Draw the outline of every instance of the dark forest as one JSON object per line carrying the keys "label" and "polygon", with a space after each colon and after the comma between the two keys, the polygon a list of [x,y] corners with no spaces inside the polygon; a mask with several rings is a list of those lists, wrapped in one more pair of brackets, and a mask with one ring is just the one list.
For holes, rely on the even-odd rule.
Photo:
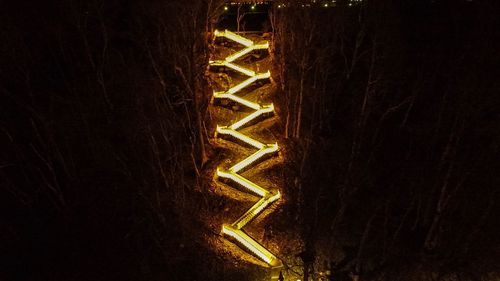
{"label": "dark forest", "polygon": [[[258,239],[271,246],[283,262],[280,281],[491,281],[500,279],[500,2],[484,0],[441,0],[283,1],[236,4],[221,0],[56,0],[52,1],[0,1],[0,281],[156,280],[233,281],[271,280],[269,269],[225,248],[219,228],[239,203],[220,195],[213,179],[216,168],[232,152],[218,145],[214,137],[217,113],[240,110],[236,106],[216,108],[211,93],[228,77],[210,72],[208,63],[218,48],[212,34],[222,21],[236,32],[257,26],[270,45],[268,53],[247,59],[272,61],[270,84],[276,115],[264,130],[280,143],[279,164],[259,163],[271,172],[256,174],[268,180],[277,180],[283,200],[265,218],[255,223],[263,229]],[[263,12],[264,16],[244,22],[252,8]],[[238,9],[236,20],[227,15]]]}

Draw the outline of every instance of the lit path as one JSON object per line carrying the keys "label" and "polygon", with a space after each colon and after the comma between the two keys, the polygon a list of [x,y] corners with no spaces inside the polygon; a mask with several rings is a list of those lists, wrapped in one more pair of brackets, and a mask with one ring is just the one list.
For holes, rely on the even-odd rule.
{"label": "lit path", "polygon": [[273,104],[261,104],[250,101],[235,94],[261,80],[270,78],[270,72],[259,73],[239,65],[234,62],[255,50],[265,50],[269,47],[268,42],[260,44],[256,44],[251,40],[232,32],[226,30],[224,31],[215,31],[214,36],[221,37],[236,42],[244,46],[242,50],[236,52],[228,56],[224,60],[214,61],[210,61],[210,66],[217,66],[226,67],[242,74],[247,78],[240,83],[223,92],[214,92],[214,98],[219,99],[228,99],[233,101],[255,111],[232,124],[225,126],[217,126],[216,133],[217,134],[230,136],[255,148],[255,152],[226,170],[218,167],[216,176],[230,180],[238,184],[245,189],[261,198],[239,218],[231,224],[224,224],[222,227],[222,233],[236,240],[242,249],[255,255],[272,267],[279,267],[283,264],[278,258],[267,249],[246,233],[243,229],[247,224],[264,211],[267,207],[280,198],[280,192],[277,190],[270,190],[260,186],[238,173],[244,169],[249,167],[264,156],[278,151],[278,147],[277,143],[266,144],[238,131],[241,128],[253,120],[263,115],[274,112],[274,108]]}

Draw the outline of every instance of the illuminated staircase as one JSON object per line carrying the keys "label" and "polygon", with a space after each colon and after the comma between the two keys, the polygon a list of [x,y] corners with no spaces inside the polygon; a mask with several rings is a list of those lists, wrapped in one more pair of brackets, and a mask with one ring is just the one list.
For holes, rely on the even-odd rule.
{"label": "illuminated staircase", "polygon": [[267,155],[278,151],[278,144],[274,143],[268,144],[264,143],[238,131],[241,128],[253,120],[263,115],[274,112],[274,108],[273,104],[261,104],[253,102],[236,95],[237,93],[260,80],[266,79],[270,78],[270,72],[257,73],[252,70],[236,64],[235,61],[256,50],[266,50],[269,46],[268,42],[256,44],[251,40],[232,32],[227,30],[223,31],[215,31],[214,36],[221,37],[236,42],[244,46],[245,48],[228,56],[224,60],[210,61],[210,66],[226,67],[243,75],[248,77],[240,83],[225,91],[212,93],[215,99],[228,99],[234,102],[243,105],[255,111],[232,124],[227,126],[217,126],[216,134],[227,135],[248,144],[256,149],[256,152],[226,170],[218,168],[216,173],[217,177],[230,180],[238,184],[245,189],[259,197],[260,199],[238,219],[230,224],[224,224],[222,227],[222,232],[225,236],[229,236],[238,242],[241,248],[255,255],[272,267],[278,267],[282,266],[282,262],[273,254],[267,249],[246,233],[243,229],[247,224],[264,211],[267,207],[280,198],[281,194],[278,190],[270,190],[262,187],[238,173],[244,169],[249,167],[255,162]]}

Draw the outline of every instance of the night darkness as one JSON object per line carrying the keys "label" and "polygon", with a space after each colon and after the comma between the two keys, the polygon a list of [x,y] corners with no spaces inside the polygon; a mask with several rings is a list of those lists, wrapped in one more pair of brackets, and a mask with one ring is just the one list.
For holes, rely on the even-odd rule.
{"label": "night darkness", "polygon": [[271,77],[241,91],[250,100],[274,104],[274,113],[249,124],[244,130],[250,136],[275,142],[281,146],[275,158],[266,157],[241,174],[280,191],[282,198],[245,230],[282,260],[281,281],[500,281],[500,2],[491,0],[418,0],[257,1],[238,4],[220,0],[93,0],[0,1],[0,281],[31,281],[150,280],[161,281],[257,281],[278,280],[265,264],[221,236],[221,226],[245,211],[254,198],[213,176],[218,167],[249,153],[247,146],[213,135],[219,124],[228,124],[251,112],[233,102],[215,99],[212,92],[229,88],[244,80],[228,67],[214,70],[209,61],[243,47],[213,37],[215,28],[245,31],[249,39],[269,41],[269,49],[245,55],[236,62],[247,68],[270,69]]}

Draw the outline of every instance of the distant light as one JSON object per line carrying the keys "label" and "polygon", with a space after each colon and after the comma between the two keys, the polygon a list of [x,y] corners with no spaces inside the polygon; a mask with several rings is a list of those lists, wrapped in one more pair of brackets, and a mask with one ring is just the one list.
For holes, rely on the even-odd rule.
{"label": "distant light", "polygon": [[[326,3],[325,2],[324,7],[328,7],[328,4]],[[300,280],[299,279],[299,281],[300,281]]]}
{"label": "distant light", "polygon": [[226,10],[227,12],[228,8],[227,5],[226,7],[225,5],[224,10]]}
{"label": "distant light", "polygon": [[352,3],[349,3],[349,6],[352,6]]}
{"label": "distant light", "polygon": [[250,9],[254,10],[256,6],[254,5],[250,7],[252,8]]}
{"label": "distant light", "polygon": [[278,8],[281,8],[282,7],[281,3],[279,6],[278,4]]}

